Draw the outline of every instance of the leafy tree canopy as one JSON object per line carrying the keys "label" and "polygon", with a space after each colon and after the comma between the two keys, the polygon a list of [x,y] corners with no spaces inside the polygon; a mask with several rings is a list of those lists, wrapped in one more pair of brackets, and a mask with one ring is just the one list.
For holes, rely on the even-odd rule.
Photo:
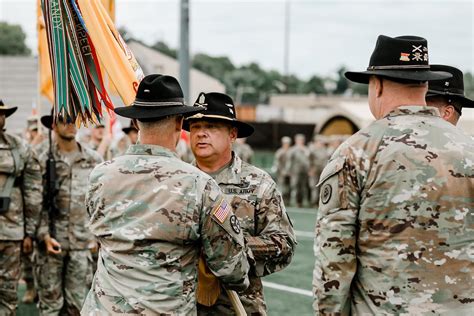
{"label": "leafy tree canopy", "polygon": [[23,31],[20,25],[15,25],[9,24],[5,22],[0,22],[0,55],[22,55],[26,56],[31,54],[31,50],[26,46],[25,38],[26,40],[26,35]]}

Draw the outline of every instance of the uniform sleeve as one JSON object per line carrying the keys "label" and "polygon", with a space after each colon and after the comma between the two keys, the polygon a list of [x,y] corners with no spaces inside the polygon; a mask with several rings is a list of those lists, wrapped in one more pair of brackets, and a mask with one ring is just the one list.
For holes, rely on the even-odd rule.
{"label": "uniform sleeve", "polygon": [[357,268],[357,261],[355,252],[356,242],[356,231],[359,205],[358,188],[354,165],[349,158],[344,158],[337,156],[330,161],[321,174],[320,189],[320,201],[315,230],[314,252],[315,258],[315,266],[313,275],[314,307],[315,315],[328,314],[349,315],[351,306],[350,287]]}
{"label": "uniform sleeve", "polygon": [[43,189],[42,193],[43,201],[41,205],[41,210],[39,226],[37,233],[37,237],[40,241],[44,240],[46,234],[49,234],[49,212],[48,214],[49,207],[49,203],[47,193],[48,195],[48,189],[46,181],[46,160],[47,158],[42,151],[42,153],[38,153],[38,155],[40,162],[42,177],[42,189]]}
{"label": "uniform sleeve", "polygon": [[254,236],[248,235],[245,238],[248,246],[255,261],[255,272],[256,276],[260,277],[282,270],[291,262],[296,244],[296,240],[291,222],[285,208],[281,194],[278,190],[273,180],[269,180],[270,185],[265,190],[260,201],[257,206],[256,212],[257,220],[257,231]]}
{"label": "uniform sleeve", "polygon": [[42,205],[42,177],[40,164],[35,152],[28,146],[26,154],[26,161],[22,178],[22,189],[24,200],[25,233],[29,236],[35,236],[39,224]]}
{"label": "uniform sleeve", "polygon": [[218,186],[213,180],[209,180],[206,185],[203,195],[201,217],[200,221],[201,225],[201,235],[203,246],[203,252],[208,266],[214,275],[219,278],[226,288],[239,291],[244,290],[249,286],[248,272],[249,268],[249,264],[247,260],[245,243],[239,221],[232,211],[231,206],[227,203]]}

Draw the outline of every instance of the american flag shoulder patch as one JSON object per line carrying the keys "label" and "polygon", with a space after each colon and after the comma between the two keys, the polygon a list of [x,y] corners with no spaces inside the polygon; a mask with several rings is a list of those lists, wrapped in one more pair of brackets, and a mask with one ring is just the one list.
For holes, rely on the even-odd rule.
{"label": "american flag shoulder patch", "polygon": [[225,200],[226,199],[222,199],[218,205],[212,212],[212,216],[222,224],[223,223],[224,223],[229,214],[231,210],[231,209],[229,205]]}

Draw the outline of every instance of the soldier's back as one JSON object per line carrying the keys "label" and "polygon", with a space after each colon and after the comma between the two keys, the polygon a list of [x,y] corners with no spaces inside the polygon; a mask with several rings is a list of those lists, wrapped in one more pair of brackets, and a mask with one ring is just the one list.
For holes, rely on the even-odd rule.
{"label": "soldier's back", "polygon": [[473,258],[470,254],[474,240],[474,219],[472,211],[474,207],[474,143],[459,129],[446,122],[425,107],[406,107],[397,110],[358,133],[341,146],[331,159],[321,178],[327,178],[331,173],[345,166],[355,167],[355,177],[360,194],[360,201],[345,201],[343,207],[351,208],[352,203],[359,203],[358,217],[359,227],[356,252],[359,263],[354,283],[352,311],[356,314],[371,313],[397,313],[420,314],[434,312],[441,314],[456,311],[460,315],[474,308]]}
{"label": "soldier's back", "polygon": [[[101,244],[100,257],[107,260],[100,260],[92,289],[86,301],[83,312],[98,310],[105,312],[115,311],[119,313],[134,312],[145,314],[165,313],[175,315],[187,314],[195,312],[195,287],[197,258],[200,254],[204,229],[209,226],[209,222],[203,222],[203,217],[211,212],[210,205],[214,200],[217,205],[221,196],[217,186],[209,177],[194,167],[182,161],[170,151],[158,146],[136,145],[130,147],[126,154],[98,166],[91,174],[87,208],[91,213],[90,228]],[[235,270],[235,261],[241,257],[228,247],[227,241],[220,241],[220,245],[213,245],[215,254],[222,254],[219,266],[213,265],[214,272],[222,273],[221,269],[226,270],[230,278]],[[232,238],[222,238],[232,243]],[[242,274],[247,269],[242,266]],[[227,223],[222,223],[222,227],[226,227]]]}

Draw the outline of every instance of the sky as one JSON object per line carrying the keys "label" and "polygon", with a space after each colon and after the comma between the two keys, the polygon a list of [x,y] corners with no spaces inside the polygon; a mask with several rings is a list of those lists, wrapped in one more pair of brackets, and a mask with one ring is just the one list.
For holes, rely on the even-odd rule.
{"label": "sky", "polygon": [[[289,72],[305,79],[315,74],[322,76],[332,76],[342,65],[351,70],[365,70],[379,34],[391,36],[416,35],[427,38],[431,64],[448,64],[474,73],[474,0],[364,0],[289,0],[290,31],[289,50]],[[266,69],[284,70],[284,37],[286,0],[258,0],[254,1],[238,0],[190,0],[190,44],[191,54],[202,52],[215,56],[227,56],[237,65],[256,62]],[[116,0],[116,25],[127,29],[132,35],[148,44],[161,40],[175,48],[179,46],[179,0]],[[36,0],[0,0],[0,20],[21,25],[27,34],[27,44],[36,54]]]}

